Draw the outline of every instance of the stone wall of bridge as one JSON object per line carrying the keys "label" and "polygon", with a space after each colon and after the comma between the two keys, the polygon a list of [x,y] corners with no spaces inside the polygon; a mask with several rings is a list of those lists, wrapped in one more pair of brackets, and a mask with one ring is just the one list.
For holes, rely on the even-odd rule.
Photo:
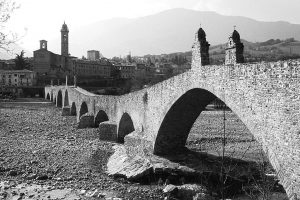
{"label": "stone wall of bridge", "polygon": [[164,154],[174,152],[184,145],[190,129],[198,115],[213,98],[217,97],[224,101],[237,115],[247,127],[268,154],[270,162],[279,174],[281,182],[289,195],[296,194],[300,195],[300,126],[299,122],[300,116],[300,90],[299,86],[300,70],[300,60],[295,60],[267,63],[239,64],[235,65],[201,66],[194,59],[192,70],[169,79],[145,89],[121,96],[111,96],[95,95],[77,87],[55,86],[45,88],[45,95],[53,93],[53,99],[57,98],[58,90],[62,91],[64,103],[66,89],[68,93],[69,107],[75,102],[77,114],[77,121],[80,121],[79,112],[82,103],[86,102],[90,114],[96,117],[97,113],[102,110],[107,114],[109,121],[117,126],[116,130],[119,130],[119,125],[123,115],[127,113],[131,118],[135,131],[125,137],[125,143],[129,154],[135,155],[136,153],[143,154],[147,153]]}

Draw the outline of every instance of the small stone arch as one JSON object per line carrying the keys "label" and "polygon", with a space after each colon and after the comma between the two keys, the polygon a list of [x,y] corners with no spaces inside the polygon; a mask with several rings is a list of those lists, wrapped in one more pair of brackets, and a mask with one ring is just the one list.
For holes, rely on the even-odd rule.
{"label": "small stone arch", "polygon": [[53,96],[53,92],[51,90],[51,97],[50,95],[51,99],[50,99],[53,103],[54,99]]}
{"label": "small stone arch", "polygon": [[72,116],[76,116],[77,115],[77,111],[75,102],[73,102],[71,106],[70,115]]}
{"label": "small stone arch", "polygon": [[109,119],[106,113],[104,112],[106,111],[100,110],[97,114],[95,118],[95,127],[99,127],[99,124],[105,121],[109,121]]}
{"label": "small stone arch", "polygon": [[60,89],[57,96],[57,107],[61,107],[60,108],[63,106],[62,102],[63,104],[62,99],[62,92]]}
{"label": "small stone arch", "polygon": [[118,136],[117,141],[120,143],[124,143],[124,137],[135,130],[132,119],[131,118],[129,114],[128,113],[124,113],[121,118],[119,125],[118,132]]}
{"label": "small stone arch", "polygon": [[79,118],[86,113],[88,113],[88,107],[86,103],[87,102],[82,102],[80,109],[79,116]]}
{"label": "small stone arch", "polygon": [[46,98],[48,100],[50,100],[50,95],[51,94],[47,93]]}
{"label": "small stone arch", "polygon": [[64,107],[69,106],[69,101],[68,92],[66,89],[64,99],[64,106],[66,106]]}

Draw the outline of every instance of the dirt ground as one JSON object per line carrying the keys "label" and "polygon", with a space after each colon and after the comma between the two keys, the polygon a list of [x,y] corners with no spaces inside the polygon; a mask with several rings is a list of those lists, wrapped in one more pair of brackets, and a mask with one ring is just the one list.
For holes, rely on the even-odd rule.
{"label": "dirt ground", "polygon": [[[130,183],[123,179],[114,179],[107,176],[105,172],[107,160],[112,153],[112,147],[113,143],[105,142],[98,139],[97,129],[76,129],[76,118],[72,116],[61,116],[61,109],[57,108],[51,103],[41,103],[35,99],[36,103],[28,100],[18,100],[18,103],[0,102],[0,179],[1,185],[0,198],[9,199],[19,198],[22,192],[16,193],[9,198],[9,194],[5,194],[4,188],[8,189],[15,188],[21,184],[28,184],[34,187],[39,187],[41,184],[48,187],[44,190],[35,189],[41,193],[61,189],[72,189],[81,199],[90,198],[92,192],[99,191],[109,193],[111,197],[120,197],[124,199],[162,199],[162,188],[155,185],[151,186]],[[42,196],[34,195],[30,199],[42,199]],[[52,199],[51,194],[50,197],[47,199]]]}

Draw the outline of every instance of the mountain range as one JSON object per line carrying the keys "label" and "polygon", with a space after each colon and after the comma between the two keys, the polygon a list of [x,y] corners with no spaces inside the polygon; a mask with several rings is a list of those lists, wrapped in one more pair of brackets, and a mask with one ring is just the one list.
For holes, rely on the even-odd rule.
{"label": "mountain range", "polygon": [[[205,30],[208,42],[213,46],[214,45],[226,43],[235,26],[243,39],[253,42],[261,42],[266,41],[272,38],[283,40],[289,38],[294,38],[300,41],[300,24],[292,24],[284,21],[270,22],[257,21],[246,17],[236,16],[225,16],[214,12],[190,10],[188,9],[178,8],[161,12],[156,14],[138,18],[131,19],[123,18],[117,18],[101,21],[83,26],[79,29],[73,29],[69,23],[69,43],[71,55],[79,57],[86,56],[87,50],[99,50],[105,57],[124,56],[131,52],[131,54],[140,56],[148,54],[158,54],[189,51],[193,43],[195,35],[200,26]],[[60,34],[58,30],[57,38],[49,41],[54,49],[48,49],[56,53],[60,53]]]}

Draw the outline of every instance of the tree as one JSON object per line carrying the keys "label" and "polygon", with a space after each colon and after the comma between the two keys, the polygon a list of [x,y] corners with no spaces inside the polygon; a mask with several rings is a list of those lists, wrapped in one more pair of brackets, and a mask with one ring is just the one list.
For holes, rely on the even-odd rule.
{"label": "tree", "polygon": [[15,34],[8,30],[7,29],[6,25],[15,9],[19,8],[18,7],[15,2],[14,2],[10,0],[0,0],[0,49],[2,49],[8,51],[9,51],[9,46],[14,43],[16,42],[17,38],[16,34]]}
{"label": "tree", "polygon": [[14,60],[15,64],[15,68],[16,70],[29,69],[30,64],[29,63],[24,57],[24,52],[23,49],[19,55],[17,54],[16,53],[16,58]]}

